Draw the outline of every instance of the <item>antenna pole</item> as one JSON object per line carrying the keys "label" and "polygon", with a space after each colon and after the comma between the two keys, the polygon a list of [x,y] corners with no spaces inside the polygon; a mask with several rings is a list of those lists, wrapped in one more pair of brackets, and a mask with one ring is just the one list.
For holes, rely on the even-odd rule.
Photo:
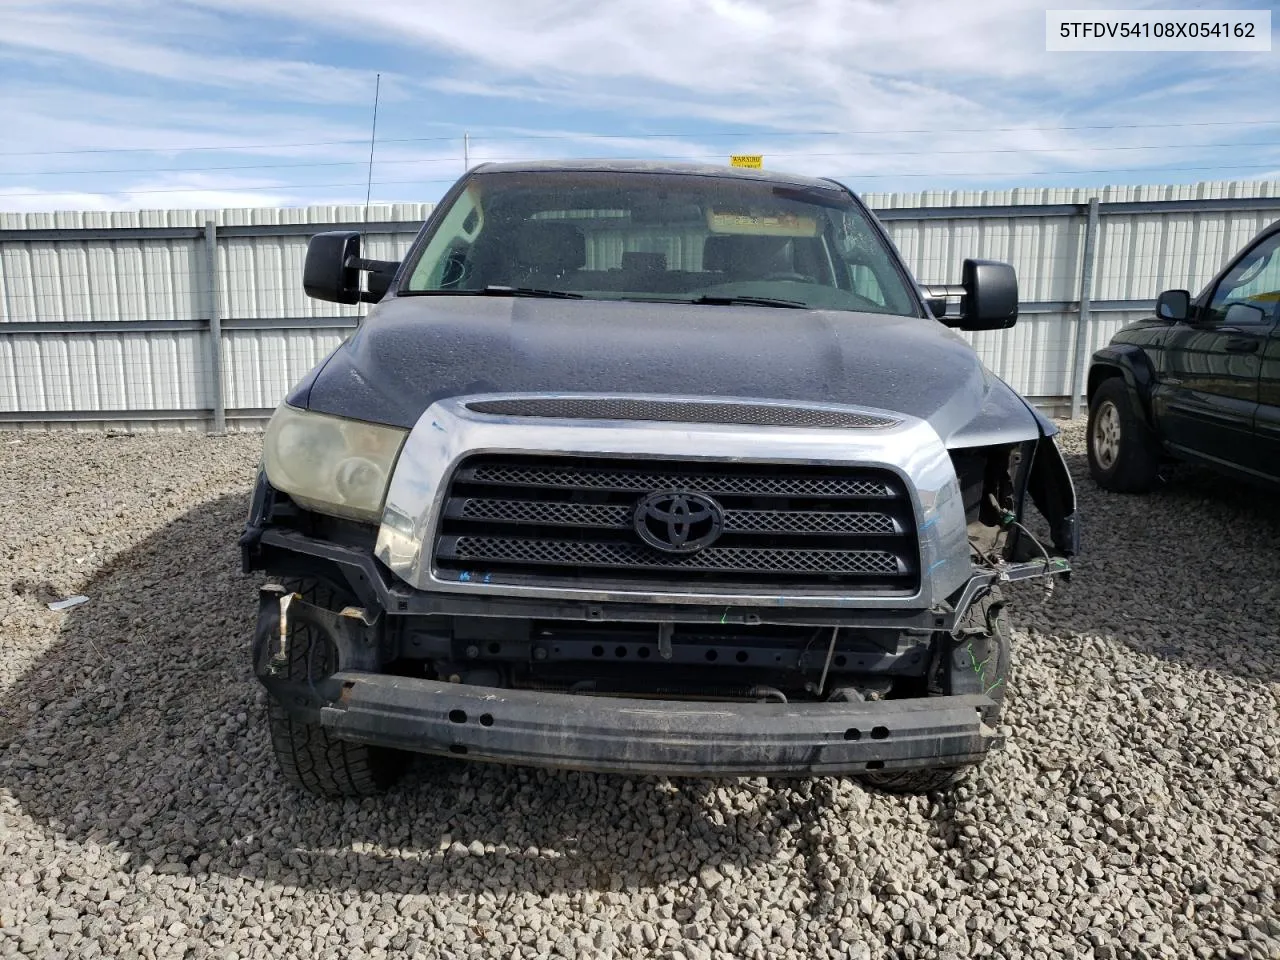
{"label": "antenna pole", "polygon": [[469,132],[464,132],[463,143],[464,174],[470,168],[469,160]]}
{"label": "antenna pole", "polygon": [[376,134],[377,115],[380,93],[380,72],[376,75],[375,90],[375,97],[373,107],[372,123],[368,169],[365,214],[365,221],[368,222],[369,207],[370,203]]}

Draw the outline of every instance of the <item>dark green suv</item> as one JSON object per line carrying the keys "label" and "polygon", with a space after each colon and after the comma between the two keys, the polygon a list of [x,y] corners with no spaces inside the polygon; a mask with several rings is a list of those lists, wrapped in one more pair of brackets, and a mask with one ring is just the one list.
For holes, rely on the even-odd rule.
{"label": "dark green suv", "polygon": [[1092,476],[1104,489],[1139,493],[1154,486],[1161,463],[1168,459],[1193,461],[1245,479],[1280,485],[1280,226],[1279,221],[1261,232],[1194,300],[1187,290],[1168,290],[1157,298],[1156,315],[1120,330],[1108,346],[1094,354],[1088,376],[1088,458]]}

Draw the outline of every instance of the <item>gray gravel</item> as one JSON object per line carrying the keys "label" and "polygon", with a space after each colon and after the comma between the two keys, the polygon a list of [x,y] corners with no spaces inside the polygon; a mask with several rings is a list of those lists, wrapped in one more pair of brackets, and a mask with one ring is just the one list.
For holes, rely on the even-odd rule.
{"label": "gray gravel", "polygon": [[[399,952],[438,957],[1071,957],[1280,956],[1280,636],[1280,499],[1185,469],[1149,499],[1102,495],[1086,480],[1077,428],[1069,436],[1086,525],[1082,571],[1046,605],[1033,587],[1015,595],[1017,665],[1007,713],[1009,743],[953,799],[892,799],[845,782],[671,781],[422,763],[405,786],[378,802],[324,802],[286,790],[275,771],[262,725],[263,698],[249,672],[246,641],[257,581],[238,575],[236,545],[260,438],[0,436],[0,814],[0,957],[380,957]],[[90,602],[53,614],[44,603],[79,592]]]}

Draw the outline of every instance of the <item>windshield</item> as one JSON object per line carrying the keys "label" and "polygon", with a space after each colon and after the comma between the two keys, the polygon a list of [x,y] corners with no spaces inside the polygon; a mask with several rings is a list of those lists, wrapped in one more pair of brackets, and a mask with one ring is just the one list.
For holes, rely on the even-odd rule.
{"label": "windshield", "polygon": [[445,212],[410,272],[400,294],[509,292],[558,293],[593,299],[635,299],[714,304],[735,302],[920,316],[920,310],[893,253],[852,198],[842,191],[726,177],[638,173],[553,171],[477,173]]}

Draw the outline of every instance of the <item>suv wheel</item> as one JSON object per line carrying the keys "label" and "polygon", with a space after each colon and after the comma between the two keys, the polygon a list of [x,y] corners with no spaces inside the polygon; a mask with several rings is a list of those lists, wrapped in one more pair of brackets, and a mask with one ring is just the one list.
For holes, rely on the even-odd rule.
{"label": "suv wheel", "polygon": [[[397,780],[406,765],[407,756],[400,752],[334,738],[322,725],[298,721],[274,700],[269,699],[268,722],[273,750],[284,779],[292,785],[323,797],[369,796],[382,792]],[[291,681],[325,677],[334,670],[336,657],[331,644],[320,634],[305,624],[290,623],[287,639],[288,666],[287,677]],[[354,602],[354,598],[323,581],[307,578],[283,581],[284,589],[299,593],[308,603],[338,611]]]}
{"label": "suv wheel", "polygon": [[[993,587],[986,595],[973,603],[953,633],[945,638],[937,668],[937,692],[946,695],[984,694],[994,702],[983,715],[983,722],[993,728],[997,725],[1011,673],[1012,650],[1008,620],[1004,611],[1005,603],[998,587]],[[948,790],[957,785],[976,764],[966,766],[914,769],[892,772],[862,774],[861,780],[870,786],[890,793],[917,794]]]}
{"label": "suv wheel", "polygon": [[1110,491],[1134,493],[1149,491],[1155,484],[1160,464],[1160,450],[1158,442],[1134,406],[1128,389],[1122,379],[1115,377],[1103,382],[1097,389],[1090,405],[1087,435],[1087,452],[1091,475],[1098,485]]}

